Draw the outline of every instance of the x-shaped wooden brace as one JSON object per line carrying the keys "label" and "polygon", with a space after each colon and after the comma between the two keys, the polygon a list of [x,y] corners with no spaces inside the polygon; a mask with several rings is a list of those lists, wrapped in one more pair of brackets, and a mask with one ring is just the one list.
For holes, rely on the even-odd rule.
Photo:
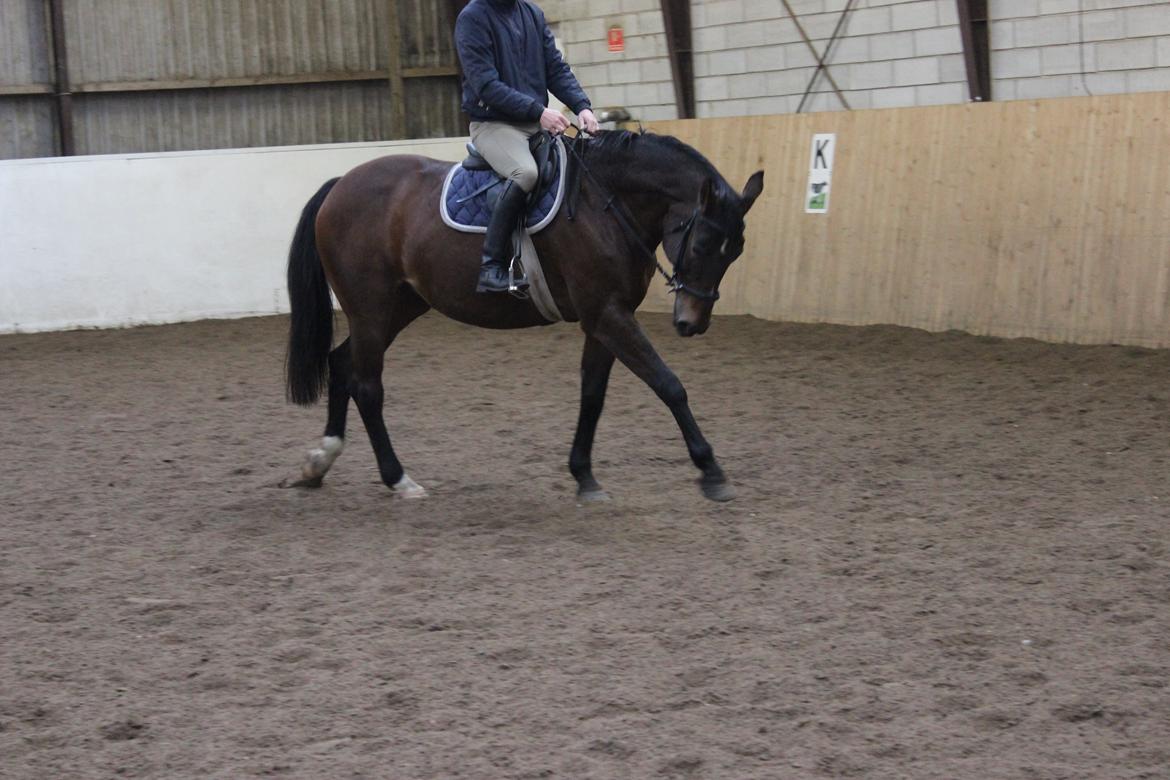
{"label": "x-shaped wooden brace", "polygon": [[793,10],[788,0],[782,0],[784,6],[813,57],[817,62],[817,67],[813,74],[798,106],[797,113],[802,111],[810,95],[818,77],[823,71],[837,96],[846,110],[851,110],[849,103],[829,70],[827,61],[832,48],[837,40],[844,23],[856,0],[847,0],[846,4],[839,17],[831,37],[827,44],[823,53],[818,53],[810,38],[801,24],[797,15]]}

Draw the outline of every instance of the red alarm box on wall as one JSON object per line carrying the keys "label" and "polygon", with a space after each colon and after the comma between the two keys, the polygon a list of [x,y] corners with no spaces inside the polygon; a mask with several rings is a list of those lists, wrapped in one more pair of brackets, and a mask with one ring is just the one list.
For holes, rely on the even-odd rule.
{"label": "red alarm box on wall", "polygon": [[607,37],[608,45],[609,52],[620,52],[624,51],[624,37],[623,28],[619,26],[614,26],[609,28]]}

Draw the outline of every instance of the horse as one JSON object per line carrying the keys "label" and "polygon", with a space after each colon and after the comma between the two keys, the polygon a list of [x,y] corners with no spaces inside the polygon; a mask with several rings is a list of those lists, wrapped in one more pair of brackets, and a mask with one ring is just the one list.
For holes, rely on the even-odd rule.
{"label": "horse", "polygon": [[[591,452],[613,362],[618,359],[655,392],[673,413],[692,461],[699,470],[701,494],[714,501],[730,501],[736,494],[693,416],[683,384],[659,356],[634,316],[656,271],[667,275],[674,294],[673,325],[681,337],[706,333],[724,274],[744,249],[745,216],[763,189],[763,171],[755,172],[738,193],[702,154],[674,137],[639,131],[613,130],[566,140],[570,202],[544,230],[532,236],[552,297],[566,321],[579,323],[584,335],[579,416],[568,462],[582,502],[609,498],[593,474]],[[294,403],[309,407],[327,390],[328,417],[321,445],[309,451],[298,478],[285,481],[285,486],[318,487],[344,447],[349,399],[355,402],[373,449],[382,481],[400,498],[422,498],[427,492],[407,474],[394,451],[383,417],[383,354],[402,330],[430,308],[466,324],[497,330],[549,325],[532,303],[504,293],[475,293],[483,236],[453,231],[437,217],[440,190],[452,163],[413,155],[378,158],[324,184],[303,208],[290,248],[287,273],[291,310],[286,367],[287,398]],[[349,324],[349,336],[334,348],[332,290]],[[654,254],[660,245],[675,268],[668,276]]]}

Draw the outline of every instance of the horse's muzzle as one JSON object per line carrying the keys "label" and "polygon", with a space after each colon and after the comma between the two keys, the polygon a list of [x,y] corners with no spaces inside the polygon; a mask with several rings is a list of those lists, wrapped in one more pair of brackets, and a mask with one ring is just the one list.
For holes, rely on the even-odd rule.
{"label": "horse's muzzle", "polygon": [[678,334],[683,337],[690,337],[705,333],[710,325],[713,302],[700,300],[684,292],[679,292],[675,298],[673,310],[673,323]]}
{"label": "horse's muzzle", "polygon": [[683,337],[691,337],[705,333],[709,325],[709,318],[699,325],[686,320],[679,320],[675,321],[675,327],[678,334]]}

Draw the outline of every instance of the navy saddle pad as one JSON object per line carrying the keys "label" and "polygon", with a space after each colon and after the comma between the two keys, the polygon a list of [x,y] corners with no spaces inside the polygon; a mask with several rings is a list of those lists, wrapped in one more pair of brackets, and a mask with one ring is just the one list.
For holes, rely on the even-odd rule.
{"label": "navy saddle pad", "polygon": [[[443,220],[450,227],[465,232],[485,233],[497,197],[504,180],[492,170],[471,170],[458,163],[453,165],[445,180],[441,196],[440,209]],[[542,188],[528,212],[526,222],[527,233],[537,233],[552,222],[564,198],[566,156],[562,141],[558,136],[553,147],[553,174],[547,185]]]}

